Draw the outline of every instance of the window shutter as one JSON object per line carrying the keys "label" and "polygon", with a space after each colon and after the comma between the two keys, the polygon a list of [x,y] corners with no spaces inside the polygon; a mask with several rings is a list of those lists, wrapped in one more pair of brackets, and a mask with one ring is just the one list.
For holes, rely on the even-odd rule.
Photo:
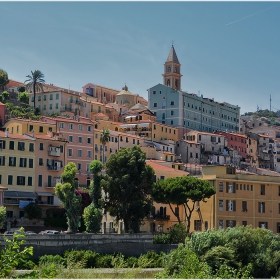
{"label": "window shutter", "polygon": [[6,141],[4,140],[2,140],[2,148],[5,149],[6,147]]}
{"label": "window shutter", "polygon": [[236,201],[234,199],[233,204],[233,211],[236,211]]}
{"label": "window shutter", "polygon": [[236,191],[236,183],[233,183],[233,193],[237,192]]}
{"label": "window shutter", "polygon": [[229,184],[230,183],[226,182],[226,193],[228,193]]}
{"label": "window shutter", "polygon": [[229,209],[228,205],[229,203],[228,199],[227,201],[226,199],[226,211],[230,210]]}

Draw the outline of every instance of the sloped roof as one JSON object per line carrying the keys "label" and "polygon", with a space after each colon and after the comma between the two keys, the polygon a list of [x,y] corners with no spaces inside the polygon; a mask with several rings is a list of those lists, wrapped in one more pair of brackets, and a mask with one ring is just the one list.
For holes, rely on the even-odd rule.
{"label": "sloped roof", "polygon": [[146,109],[148,108],[140,103],[137,103],[137,104],[130,108],[130,110],[137,110]]}
{"label": "sloped roof", "polygon": [[179,63],[179,60],[178,60],[173,44],[170,51],[170,52],[166,61],[167,62],[174,62]]}

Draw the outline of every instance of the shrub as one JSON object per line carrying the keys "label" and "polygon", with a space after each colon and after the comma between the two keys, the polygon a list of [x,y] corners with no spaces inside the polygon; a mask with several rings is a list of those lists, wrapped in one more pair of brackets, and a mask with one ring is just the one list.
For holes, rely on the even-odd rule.
{"label": "shrub", "polygon": [[66,262],[64,258],[62,256],[58,255],[44,255],[39,258],[39,266],[44,265],[42,264],[47,263],[51,264],[49,263],[59,264],[65,267],[66,266]]}
{"label": "shrub", "polygon": [[145,254],[141,255],[138,259],[138,266],[142,268],[158,268],[163,266],[163,253],[157,254],[157,253],[153,251],[150,251]]}
{"label": "shrub", "polygon": [[170,236],[169,232],[168,234],[163,233],[161,234],[155,234],[153,237],[153,243],[156,244],[168,244],[172,243],[170,241]]}
{"label": "shrub", "polygon": [[132,256],[133,257],[129,257],[125,259],[126,265],[127,268],[131,268],[136,267],[134,268],[138,267],[138,260],[137,258]]}
{"label": "shrub", "polygon": [[113,256],[113,255],[106,254],[102,255],[100,253],[100,255],[97,260],[97,267],[100,268],[113,268],[112,262]]}

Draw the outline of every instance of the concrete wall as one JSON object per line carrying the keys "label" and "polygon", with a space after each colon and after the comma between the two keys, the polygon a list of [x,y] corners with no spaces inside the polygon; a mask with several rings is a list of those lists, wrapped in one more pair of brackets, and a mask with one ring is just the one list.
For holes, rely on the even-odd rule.
{"label": "concrete wall", "polygon": [[[103,253],[110,254],[118,251],[126,256],[139,256],[153,250],[158,253],[161,252],[169,252],[173,249],[176,249],[178,245],[172,244],[153,244],[153,234],[123,234],[119,235],[93,234],[81,234],[67,235],[61,234],[63,235],[50,235],[26,236],[26,246],[33,246],[33,258],[38,258],[43,255],[50,254],[54,255],[57,254],[62,255],[64,251],[73,249],[82,250],[87,250],[89,249],[99,253]],[[0,249],[4,248],[3,236],[0,236]],[[10,235],[8,238],[12,238]]]}

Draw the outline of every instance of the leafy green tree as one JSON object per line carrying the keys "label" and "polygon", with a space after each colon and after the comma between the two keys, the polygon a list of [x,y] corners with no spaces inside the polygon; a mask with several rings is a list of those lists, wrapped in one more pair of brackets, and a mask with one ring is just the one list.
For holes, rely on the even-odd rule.
{"label": "leafy green tree", "polygon": [[182,222],[178,212],[175,212],[175,206],[182,205],[184,209],[187,225],[186,229],[189,234],[190,229],[191,219],[192,214],[195,208],[195,203],[200,201],[205,202],[207,201],[205,200],[215,194],[215,188],[207,181],[199,179],[195,177],[187,176],[181,177],[169,178],[165,180],[160,180],[154,185],[152,194],[153,198],[157,203],[161,203],[168,204],[170,208],[173,213],[177,218],[179,223]]}
{"label": "leafy green tree", "polygon": [[100,140],[102,144],[102,148],[103,148],[102,150],[103,154],[102,158],[103,160],[103,165],[105,161],[104,157],[104,148],[106,144],[108,141],[109,143],[110,137],[110,131],[108,129],[104,129],[103,127],[103,129],[100,136]]}
{"label": "leafy green tree", "polygon": [[7,72],[2,69],[0,69],[0,91],[3,91],[5,86],[9,83],[8,74]]}
{"label": "leafy green tree", "polygon": [[0,101],[4,102],[9,99],[10,94],[9,93],[8,91],[3,91],[1,95],[0,94],[1,100]]}
{"label": "leafy green tree", "polygon": [[101,178],[100,173],[103,167],[103,165],[100,161],[96,160],[93,160],[90,164],[89,169],[91,174],[93,174],[93,180],[91,183],[90,190],[90,194],[93,200],[94,204],[97,208],[101,208],[101,188],[100,184]]}
{"label": "leafy green tree", "polygon": [[25,84],[27,82],[26,86],[26,90],[28,91],[32,90],[34,98],[34,110],[36,107],[36,102],[35,104],[36,98],[36,92],[40,90],[43,92],[43,85],[45,82],[44,78],[44,74],[39,70],[35,70],[34,73],[32,70],[30,75],[25,76],[29,79],[25,80]]}
{"label": "leafy green tree", "polygon": [[24,92],[25,92],[25,86],[18,86],[17,89],[19,93]]}
{"label": "leafy green tree", "polygon": [[134,232],[139,232],[140,226],[142,221],[150,212],[152,205],[152,198],[151,198],[154,175],[154,171],[151,166],[146,164],[146,154],[141,150],[139,146],[135,146],[132,148],[121,148],[116,154],[112,154],[106,164],[106,170],[107,176],[101,180],[101,185],[106,195],[104,199],[105,207],[109,212],[111,216],[115,217],[117,222],[123,219],[125,232],[129,232],[131,230]]}
{"label": "leafy green tree", "polygon": [[101,187],[100,185],[101,177],[100,173],[103,167],[102,163],[101,162],[97,160],[93,160],[90,164],[90,168],[89,166],[90,171],[93,175],[93,180],[91,181],[90,188],[90,194],[92,198],[92,203],[84,209],[83,217],[86,226],[86,230],[89,232],[98,232],[100,229],[100,224],[102,220],[102,213],[101,192]]}
{"label": "leafy green tree", "polygon": [[24,237],[25,237],[23,228],[20,229],[20,234],[15,234],[12,239],[6,238],[4,238],[5,244],[4,250],[0,250],[0,278],[5,278],[9,277],[12,270],[16,268],[19,263],[22,259],[26,259],[28,256],[33,255],[33,247],[23,247],[25,243]]}
{"label": "leafy green tree", "polygon": [[18,101],[22,102],[26,104],[29,104],[29,95],[28,93],[24,91],[25,92],[19,92],[18,95]]}
{"label": "leafy green tree", "polygon": [[83,217],[87,232],[92,232],[97,233],[100,229],[100,223],[102,220],[102,210],[96,207],[95,206],[93,202],[91,204],[84,209]]}
{"label": "leafy green tree", "polygon": [[81,196],[76,195],[75,191],[79,187],[75,180],[75,178],[77,171],[75,163],[71,162],[65,166],[64,171],[61,176],[62,183],[58,183],[55,187],[55,193],[60,200],[66,212],[67,221],[68,227],[68,232],[75,232],[77,229],[79,217],[81,206]]}
{"label": "leafy green tree", "polygon": [[42,210],[37,203],[29,203],[25,208],[24,206],[24,211],[27,215],[28,219],[32,220],[33,219],[41,219],[42,217]]}
{"label": "leafy green tree", "polygon": [[0,229],[2,229],[5,221],[6,215],[6,207],[2,206],[0,206]]}

